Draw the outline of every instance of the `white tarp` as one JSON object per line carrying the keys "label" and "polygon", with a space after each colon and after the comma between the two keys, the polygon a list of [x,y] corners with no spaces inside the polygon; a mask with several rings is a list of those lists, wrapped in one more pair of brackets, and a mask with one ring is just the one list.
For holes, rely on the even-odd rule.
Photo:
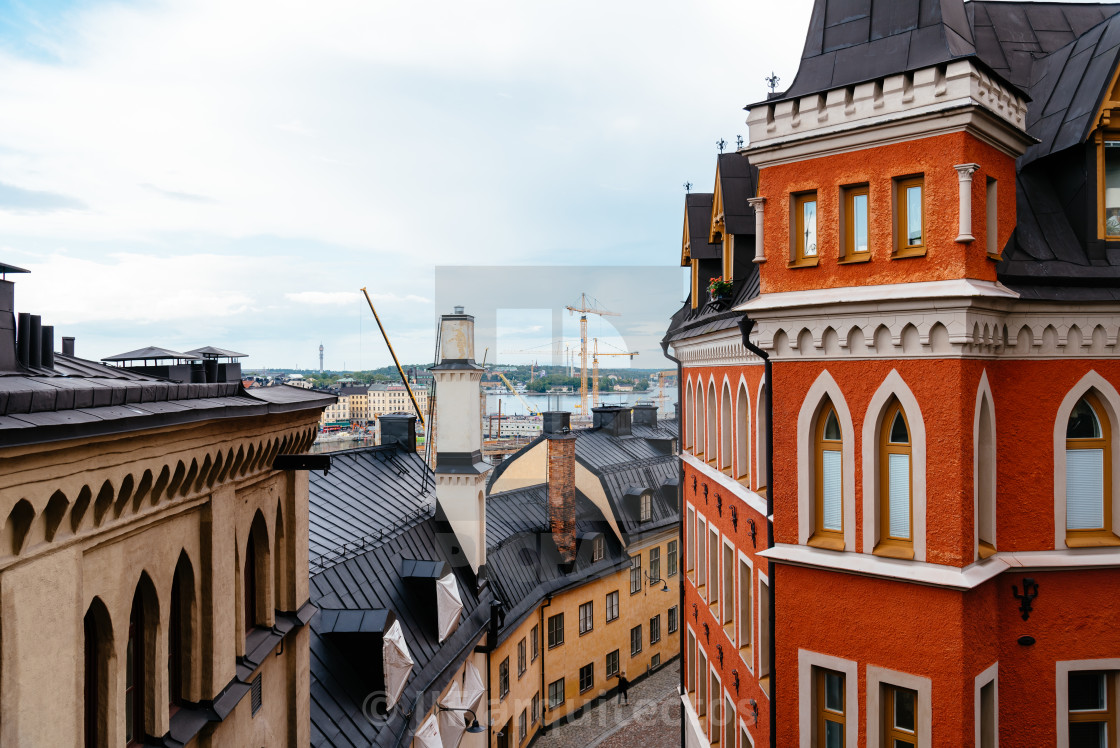
{"label": "white tarp", "polygon": [[463,605],[454,575],[449,573],[437,581],[436,588],[439,640],[442,644],[456,629],[463,609]]}
{"label": "white tarp", "polygon": [[462,737],[466,730],[465,713],[457,710],[465,706],[462,701],[462,691],[457,680],[453,680],[444,698],[440,701],[440,705],[456,711],[440,711],[439,716],[440,733],[442,741],[442,748],[457,748]]}
{"label": "white tarp", "polygon": [[394,620],[389,629],[384,635],[383,652],[384,675],[387,694],[387,708],[392,708],[399,699],[414,664],[409,652],[399,620]]}
{"label": "white tarp", "polygon": [[475,713],[486,694],[486,687],[480,673],[473,663],[469,662],[466,664],[465,677],[462,699],[463,706]]}
{"label": "white tarp", "polygon": [[443,748],[440,731],[436,716],[434,714],[429,716],[415,733],[413,744],[415,748]]}

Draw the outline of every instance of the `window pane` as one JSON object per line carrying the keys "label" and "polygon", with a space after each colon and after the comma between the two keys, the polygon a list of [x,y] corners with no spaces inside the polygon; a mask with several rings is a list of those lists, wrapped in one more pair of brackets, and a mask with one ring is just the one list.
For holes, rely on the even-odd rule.
{"label": "window pane", "polygon": [[901,410],[897,411],[891,427],[890,438],[891,443],[907,444],[909,441],[907,429],[903,415]]}
{"label": "window pane", "polygon": [[1069,745],[1073,748],[1107,748],[1106,722],[1079,722],[1070,724],[1069,737]]}
{"label": "window pane", "polygon": [[841,433],[836,416],[835,411],[831,411],[827,418],[824,431],[824,440],[841,441]]}
{"label": "window pane", "polygon": [[825,744],[826,748],[843,748],[844,744],[843,725],[832,722],[825,722]]}
{"label": "window pane", "polygon": [[844,678],[842,674],[831,672],[825,672],[825,709],[842,714],[844,710],[844,697],[843,690]]}
{"label": "window pane", "polygon": [[823,507],[822,528],[831,531],[842,531],[842,504],[841,479],[842,465],[841,452],[836,450],[825,450],[822,454],[822,489]]}
{"label": "window pane", "polygon": [[806,201],[803,206],[804,255],[807,257],[815,257],[817,253],[816,201]]}
{"label": "window pane", "polygon": [[910,246],[923,244],[922,227],[922,187],[917,185],[906,188],[907,216],[907,243]]}
{"label": "window pane", "polygon": [[852,202],[852,214],[851,219],[853,223],[853,234],[854,244],[853,251],[861,253],[868,252],[867,195],[854,195]]}
{"label": "window pane", "polygon": [[1090,671],[1073,671],[1069,673],[1068,686],[1069,708],[1072,711],[1100,711],[1106,708],[1106,696],[1105,673]]}
{"label": "window pane", "polygon": [[1104,158],[1105,162],[1105,231],[1107,236],[1120,236],[1120,142],[1106,142]]}
{"label": "window pane", "polygon": [[889,534],[891,538],[910,539],[910,456],[903,454],[888,454],[889,483]]}
{"label": "window pane", "polygon": [[1066,438],[1101,438],[1101,428],[1094,411],[1087,401],[1082,399],[1076,405],[1070,415],[1067,427]]}
{"label": "window pane", "polygon": [[1101,529],[1104,523],[1104,494],[1103,489],[1104,477],[1104,452],[1100,449],[1076,449],[1066,451],[1067,464],[1066,471],[1067,529]]}
{"label": "window pane", "polygon": [[893,742],[893,748],[913,748],[916,744],[912,741],[899,739],[895,739]]}
{"label": "window pane", "polygon": [[916,692],[907,689],[895,688],[894,693],[894,728],[911,732],[915,732],[915,710]]}

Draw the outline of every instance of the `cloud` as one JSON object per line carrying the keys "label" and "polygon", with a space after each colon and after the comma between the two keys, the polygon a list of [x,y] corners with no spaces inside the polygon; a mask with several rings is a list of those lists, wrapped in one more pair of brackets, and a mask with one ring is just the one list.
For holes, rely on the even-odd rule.
{"label": "cloud", "polygon": [[364,299],[360,293],[343,291],[326,292],[314,291],[301,291],[303,292],[289,293],[285,294],[285,298],[296,303],[320,306],[326,305],[335,306],[344,306],[358,304]]}
{"label": "cloud", "polygon": [[167,190],[149,183],[141,184],[141,186],[155,193],[168,198],[188,202],[203,204],[215,204],[217,201],[206,196],[183,192]]}
{"label": "cloud", "polygon": [[87,206],[82,201],[68,196],[48,191],[30,190],[4,183],[0,183],[0,210],[24,213],[47,213],[64,210],[84,210]]}

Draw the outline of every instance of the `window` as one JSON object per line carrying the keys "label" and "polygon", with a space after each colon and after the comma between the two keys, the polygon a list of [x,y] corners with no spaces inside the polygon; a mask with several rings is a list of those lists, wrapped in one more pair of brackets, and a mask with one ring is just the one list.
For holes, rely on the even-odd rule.
{"label": "window", "polygon": [[719,535],[713,526],[709,535],[709,557],[708,561],[710,578],[708,588],[708,601],[710,605],[716,605],[719,601],[720,575],[719,566]]}
{"label": "window", "polygon": [[565,698],[565,683],[563,677],[549,684],[548,691],[548,698],[549,710],[554,709],[564,704]]}
{"label": "window", "polygon": [[880,434],[879,515],[879,542],[874,553],[899,558],[913,558],[912,510],[912,487],[911,470],[912,448],[908,423],[900,404],[896,400],[887,408]]}
{"label": "window", "polygon": [[579,606],[579,634],[582,635],[593,630],[593,602],[590,601]]}
{"label": "window", "polygon": [[695,692],[697,685],[696,671],[698,659],[698,652],[696,634],[689,628],[687,632],[687,662],[686,679],[689,692]]}
{"label": "window", "polygon": [[977,748],[996,748],[997,743],[996,738],[997,733],[996,724],[997,707],[996,698],[996,682],[992,680],[982,686],[980,690],[980,700],[979,739],[977,743]]}
{"label": "window", "polygon": [[749,395],[745,382],[740,384],[736,401],[735,450],[735,469],[733,476],[737,479],[745,481],[749,488],[750,454],[750,434]]}
{"label": "window", "polygon": [[643,493],[640,497],[640,521],[645,522],[650,521],[652,513],[652,507],[651,505],[652,497],[650,493]]}
{"label": "window", "polygon": [[631,656],[635,656],[642,651],[642,627],[639,625],[632,628],[630,632],[631,644]]}
{"label": "window", "polygon": [[721,594],[722,606],[722,617],[721,622],[725,627],[730,638],[734,639],[734,612],[735,590],[734,576],[735,570],[735,554],[734,547],[725,539],[723,550],[723,566],[722,578],[723,582]]}
{"label": "window", "polygon": [[889,684],[883,684],[884,745],[894,748],[912,748],[918,746],[917,733],[918,729],[917,720],[918,715],[917,702],[918,696],[917,691]]}
{"label": "window", "polygon": [[244,625],[247,633],[257,626],[257,577],[256,560],[257,552],[255,535],[250,531],[244,559],[243,583]]}
{"label": "window", "polygon": [[548,629],[547,633],[548,637],[548,647],[551,649],[564,643],[564,614],[560,613],[549,617],[547,623]]}
{"label": "window", "polygon": [[794,234],[792,265],[815,265],[818,260],[817,225],[817,197],[815,192],[795,195],[793,199],[793,230]]}
{"label": "window", "polygon": [[146,622],[142,592],[138,589],[134,597],[129,622],[126,656],[125,708],[125,741],[129,744],[141,745],[145,734],[145,706],[147,685],[145,676],[146,642]]}
{"label": "window", "polygon": [[581,667],[579,673],[579,684],[580,692],[583,693],[591,689],[594,685],[594,671],[593,662]]}
{"label": "window", "polygon": [[189,579],[185,582],[181,580],[185,575],[182,564],[176,571],[171,591],[170,612],[168,620],[168,668],[169,714],[173,716],[183,701],[184,663],[189,661],[189,653],[186,649],[187,641],[186,636],[189,619],[184,620],[184,609],[189,611],[190,601],[184,606],[183,595],[190,583]]}
{"label": "window", "polygon": [[532,721],[534,725],[540,720],[540,694],[538,692],[533,695],[531,706]]}
{"label": "window", "polygon": [[651,645],[660,641],[660,616],[659,614],[650,619],[650,635],[649,640]]}
{"label": "window", "polygon": [[924,205],[923,200],[924,180],[921,176],[896,180],[895,208],[896,212],[896,242],[895,257],[919,256],[925,253]]}
{"label": "window", "polygon": [[1115,683],[1114,674],[1104,671],[1069,671],[1068,676],[1069,746],[1107,746],[1115,744],[1116,736],[1115,695],[1110,692]]}
{"label": "window", "polygon": [[649,556],[649,578],[651,584],[661,580],[660,569],[660,547],[655,547],[650,549]]}
{"label": "window", "polygon": [[815,458],[814,487],[815,492],[814,531],[808,545],[838,550],[844,549],[843,502],[842,435],[836,411],[831,401],[826,400],[817,419],[815,435]]}
{"label": "window", "polygon": [[723,709],[723,725],[724,735],[723,744],[724,748],[735,748],[735,733],[736,721],[734,704],[729,695],[725,695]]}
{"label": "window", "polygon": [[696,512],[689,506],[686,515],[686,544],[684,566],[694,584],[698,583],[695,572],[696,564]]}
{"label": "window", "polygon": [[842,260],[847,262],[870,259],[868,204],[868,185],[864,184],[843,188],[842,193],[843,206],[842,217],[842,224],[843,245]]}
{"label": "window", "polygon": [[606,595],[606,620],[609,622],[615,620],[619,617],[619,591],[614,591]]}
{"label": "window", "polygon": [[509,657],[507,656],[501,663],[499,667],[499,698],[503,699],[508,695],[509,689]]}
{"label": "window", "polygon": [[678,572],[678,541],[674,540],[668,542],[667,551],[667,577],[674,577]]}
{"label": "window", "polygon": [[[739,645],[740,649],[750,649],[752,642],[752,607],[751,603],[752,595],[752,569],[744,557],[740,557],[739,564]],[[751,664],[749,656],[745,658],[749,664]]]}
{"label": "window", "polygon": [[534,661],[539,657],[539,624],[533,626],[530,633],[531,655],[531,660]]}
{"label": "window", "polygon": [[678,628],[678,606],[674,606],[667,611],[667,630],[669,634],[675,633]]}
{"label": "window", "polygon": [[[845,698],[845,673],[814,667],[814,692],[816,745],[830,747],[844,745],[846,717]],[[886,745],[894,747],[888,742]]]}
{"label": "window", "polygon": [[518,643],[517,652],[518,674],[519,678],[524,675],[526,668],[526,641],[523,637]]}
{"label": "window", "polygon": [[109,686],[108,682],[110,671],[108,664],[110,648],[110,627],[107,611],[99,598],[95,598],[84,617],[84,742],[85,748],[101,748],[105,740],[105,729],[104,722],[108,711],[101,707]]}
{"label": "window", "polygon": [[[697,525],[696,545],[693,549],[698,569],[698,587],[703,588],[706,586],[707,578],[707,563],[706,538],[707,528],[706,523],[703,517],[698,516]],[[700,591],[703,597],[704,592]]]}
{"label": "window", "polygon": [[642,579],[641,558],[640,554],[631,558],[630,579],[630,593],[634,594],[642,590]]}
{"label": "window", "polygon": [[709,691],[710,697],[710,720],[711,726],[710,739],[711,745],[718,745],[722,734],[720,729],[723,723],[721,688],[720,681],[714,669],[710,673]]}
{"label": "window", "polygon": [[661,662],[661,658],[660,654],[656,654],[651,658],[650,665],[650,670],[655,669],[660,666]]}
{"label": "window", "polygon": [[594,539],[593,544],[592,561],[595,562],[602,560],[605,555],[605,541],[604,537],[600,535]]}
{"label": "window", "polygon": [[519,742],[524,741],[527,736],[527,712],[523,709],[519,717],[518,724],[518,728]]}
{"label": "window", "polygon": [[1099,151],[1101,156],[1097,166],[1104,177],[1098,180],[1103,192],[1100,196],[1100,210],[1098,211],[1099,233],[1100,238],[1113,239],[1120,239],[1120,140],[1109,140],[1105,139]]}
{"label": "window", "polygon": [[1088,393],[1072,408],[1066,428],[1066,503],[1067,545],[1093,545],[1112,537],[1111,446],[1110,424],[1097,397]]}
{"label": "window", "polygon": [[617,676],[619,672],[619,651],[617,649],[607,654],[606,659],[606,678]]}
{"label": "window", "polygon": [[769,645],[770,630],[769,625],[769,608],[770,604],[768,583],[760,574],[758,603],[760,624],[759,633],[759,678],[767,681],[763,688],[769,695],[768,684],[770,672]]}
{"label": "window", "polygon": [[998,258],[1001,252],[998,242],[998,183],[996,179],[989,176],[986,181],[986,251],[989,256]]}
{"label": "window", "polygon": [[980,559],[988,558],[996,552],[995,540],[996,508],[995,504],[996,482],[994,428],[991,406],[986,392],[981,396],[977,421],[975,456],[975,474],[977,529],[977,554]]}

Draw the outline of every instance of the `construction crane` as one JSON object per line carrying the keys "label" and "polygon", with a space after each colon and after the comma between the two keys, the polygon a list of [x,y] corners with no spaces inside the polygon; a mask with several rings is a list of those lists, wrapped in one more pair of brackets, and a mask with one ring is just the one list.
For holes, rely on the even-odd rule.
{"label": "construction crane", "polygon": [[539,410],[530,405],[526,399],[516,390],[514,386],[502,372],[498,371],[495,372],[507,387],[521,402],[523,404],[530,415],[540,415]]}
{"label": "construction crane", "polygon": [[[366,288],[362,287],[360,290],[362,291],[386,343],[392,358],[408,394],[421,425],[427,430],[427,426],[422,412],[418,404],[411,386],[397,358],[384,327],[382,324]],[[426,444],[428,440],[428,435],[426,432],[425,437]]]}
{"label": "construction crane", "polygon": [[665,401],[669,397],[664,393],[663,386],[663,377],[668,376],[675,377],[679,375],[676,369],[672,370],[665,370],[657,372],[657,393],[654,399],[657,403],[658,409],[662,409]]}
{"label": "construction crane", "polygon": [[622,316],[618,313],[604,310],[589,305],[589,301],[586,293],[581,293],[579,307],[570,305],[564,307],[572,314],[577,312],[581,313],[580,322],[580,402],[579,406],[581,415],[585,418],[589,416],[587,377],[588,350],[587,341],[587,314],[595,314],[601,316]]}
{"label": "construction crane", "polygon": [[593,373],[592,377],[593,381],[593,407],[599,407],[599,371],[598,358],[600,355],[607,356],[628,356],[631,361],[634,356],[638,355],[638,352],[605,352],[601,354],[598,350],[598,339],[594,338],[593,363]]}

